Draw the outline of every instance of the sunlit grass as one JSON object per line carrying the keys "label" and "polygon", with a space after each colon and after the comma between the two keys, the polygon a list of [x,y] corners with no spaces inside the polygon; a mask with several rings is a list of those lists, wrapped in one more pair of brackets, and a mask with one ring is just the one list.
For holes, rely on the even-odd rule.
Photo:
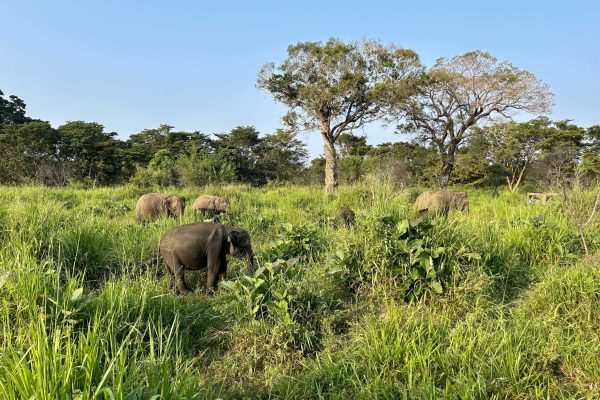
{"label": "sunlit grass", "polygon": [[[412,215],[409,192],[396,192],[387,186],[342,186],[337,197],[325,197],[321,188],[285,186],[258,189],[245,186],[208,187],[202,192],[229,197],[233,213],[221,218],[228,224],[244,227],[251,235],[259,266],[272,268],[270,275],[249,278],[244,285],[221,288],[213,298],[202,292],[205,272],[189,272],[189,282],[197,291],[188,297],[178,297],[168,290],[161,266],[143,263],[154,256],[161,235],[179,222],[166,218],[144,225],[134,225],[133,210],[141,190],[130,186],[89,190],[32,187],[0,189],[0,399],[113,398],[244,398],[599,398],[600,394],[600,274],[595,257],[584,259],[580,239],[559,205],[527,205],[523,194],[469,190],[470,213],[452,213],[447,221],[437,220],[430,234],[435,247],[444,247],[444,261],[453,272],[443,282],[443,293],[426,295],[414,303],[405,303],[398,275],[406,261],[398,251],[394,229]],[[334,212],[341,205],[355,209],[358,223],[349,229],[340,228]],[[246,278],[243,262],[231,259],[229,278],[232,282]],[[183,194],[191,205],[199,191],[172,188],[164,192]],[[589,245],[595,254],[598,245],[592,224]],[[189,206],[181,223],[197,220]],[[285,261],[272,267],[273,253]]]}

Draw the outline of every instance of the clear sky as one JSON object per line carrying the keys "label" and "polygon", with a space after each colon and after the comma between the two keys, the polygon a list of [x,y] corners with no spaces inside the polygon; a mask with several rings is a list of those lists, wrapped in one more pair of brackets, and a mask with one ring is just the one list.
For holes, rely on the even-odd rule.
{"label": "clear sky", "polygon": [[[165,122],[180,130],[198,130],[205,133],[225,132],[239,125],[254,125],[262,133],[271,133],[279,126],[284,109],[267,94],[255,88],[257,72],[265,62],[283,60],[288,45],[302,41],[326,41],[330,36],[346,40],[374,38],[418,51],[425,65],[431,65],[436,58],[458,55],[478,48],[531,72],[550,85],[556,97],[551,119],[572,119],[581,126],[600,124],[600,2],[596,1],[415,1],[301,1],[297,2],[251,1],[54,1],[0,0],[0,88],[7,94],[15,94],[26,100],[29,116],[50,121],[55,127],[69,120],[82,120],[102,123],[108,131],[117,131],[122,138]],[[401,140],[392,130],[375,125],[364,128],[370,143]],[[319,135],[303,135],[313,156],[323,152]]]}

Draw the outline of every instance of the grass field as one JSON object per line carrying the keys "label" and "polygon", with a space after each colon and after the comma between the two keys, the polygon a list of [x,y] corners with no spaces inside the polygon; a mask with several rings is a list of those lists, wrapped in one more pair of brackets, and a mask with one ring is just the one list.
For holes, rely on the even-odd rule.
{"label": "grass field", "polygon": [[[446,220],[436,219],[415,228],[410,227],[410,192],[395,193],[383,184],[374,189],[366,186],[341,187],[338,198],[325,200],[321,188],[289,187],[252,188],[243,186],[211,187],[203,192],[230,197],[233,213],[223,218],[224,223],[242,227],[251,233],[259,271],[248,277],[243,261],[231,258],[228,279],[211,298],[201,290],[207,276],[203,271],[185,275],[195,292],[187,297],[175,296],[168,288],[161,264],[143,262],[154,256],[161,235],[178,222],[167,218],[145,225],[135,225],[133,209],[141,191],[133,187],[93,189],[0,188],[0,399],[118,398],[134,399],[225,398],[382,398],[391,399],[414,398],[600,398],[600,230],[596,222],[586,228],[592,256],[584,257],[580,238],[559,204],[547,206],[527,205],[524,194],[470,190],[470,213],[454,213]],[[357,211],[357,225],[347,230],[336,225],[335,209],[343,204]],[[172,189],[188,198],[188,205],[199,192]],[[182,222],[195,220],[188,207]]]}

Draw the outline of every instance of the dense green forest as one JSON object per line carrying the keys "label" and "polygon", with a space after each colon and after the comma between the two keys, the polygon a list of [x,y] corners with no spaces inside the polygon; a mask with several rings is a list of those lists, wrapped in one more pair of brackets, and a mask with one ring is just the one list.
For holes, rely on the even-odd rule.
{"label": "dense green forest", "polygon": [[[44,184],[54,186],[77,184],[87,186],[113,185],[131,182],[141,187],[168,186],[199,186],[218,183],[247,183],[257,187],[268,183],[323,184],[325,158],[316,158],[307,163],[307,148],[291,131],[282,129],[270,134],[263,135],[251,126],[236,127],[227,133],[180,132],[168,125],[142,131],[122,141],[115,132],[106,132],[101,124],[96,122],[72,121],[56,127],[26,115],[24,101],[15,96],[0,98],[0,151],[4,158],[0,166],[0,184]],[[544,116],[525,122],[502,122],[475,129],[464,146],[458,149],[451,183],[470,185],[474,187],[509,187],[514,190],[522,180],[544,188],[555,187],[567,182],[593,183],[600,175],[600,125],[584,129],[570,121],[552,121]],[[377,145],[367,145],[367,137],[343,133],[336,142],[340,182],[346,184],[359,182],[370,177],[386,177],[399,186],[424,185],[437,185],[441,158],[435,149],[420,142],[391,141]]]}

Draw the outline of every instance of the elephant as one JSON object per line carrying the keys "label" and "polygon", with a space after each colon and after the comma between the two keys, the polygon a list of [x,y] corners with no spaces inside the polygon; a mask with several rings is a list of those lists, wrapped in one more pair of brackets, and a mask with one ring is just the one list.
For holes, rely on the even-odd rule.
{"label": "elephant", "polygon": [[207,288],[208,292],[214,292],[220,280],[226,278],[227,264],[226,254],[245,259],[251,272],[253,270],[254,264],[252,248],[250,238],[247,232],[240,228],[230,227],[217,223],[203,222],[196,222],[175,227],[165,233],[160,241],[159,251],[166,265],[166,271],[170,277],[169,288],[183,295],[190,294],[191,290],[184,281],[184,270],[197,270],[207,267],[208,271]]}
{"label": "elephant", "polygon": [[199,211],[205,216],[213,217],[222,213],[230,213],[230,208],[229,201],[226,199],[221,197],[208,195],[202,195],[195,199],[192,207],[195,213]]}
{"label": "elephant", "polygon": [[468,211],[469,205],[468,196],[466,192],[455,192],[443,190],[431,190],[421,193],[416,199],[414,205],[417,211],[421,214],[425,212],[432,214],[437,214],[447,216],[451,209],[457,209],[463,211]]}
{"label": "elephant", "polygon": [[340,207],[337,211],[338,216],[342,223],[347,227],[354,224],[355,222],[355,215],[354,211],[347,207]]}
{"label": "elephant", "polygon": [[186,201],[184,197],[180,196],[155,193],[150,193],[141,196],[136,204],[135,217],[136,223],[140,223],[158,218],[162,215],[175,218],[181,218],[184,212]]}

